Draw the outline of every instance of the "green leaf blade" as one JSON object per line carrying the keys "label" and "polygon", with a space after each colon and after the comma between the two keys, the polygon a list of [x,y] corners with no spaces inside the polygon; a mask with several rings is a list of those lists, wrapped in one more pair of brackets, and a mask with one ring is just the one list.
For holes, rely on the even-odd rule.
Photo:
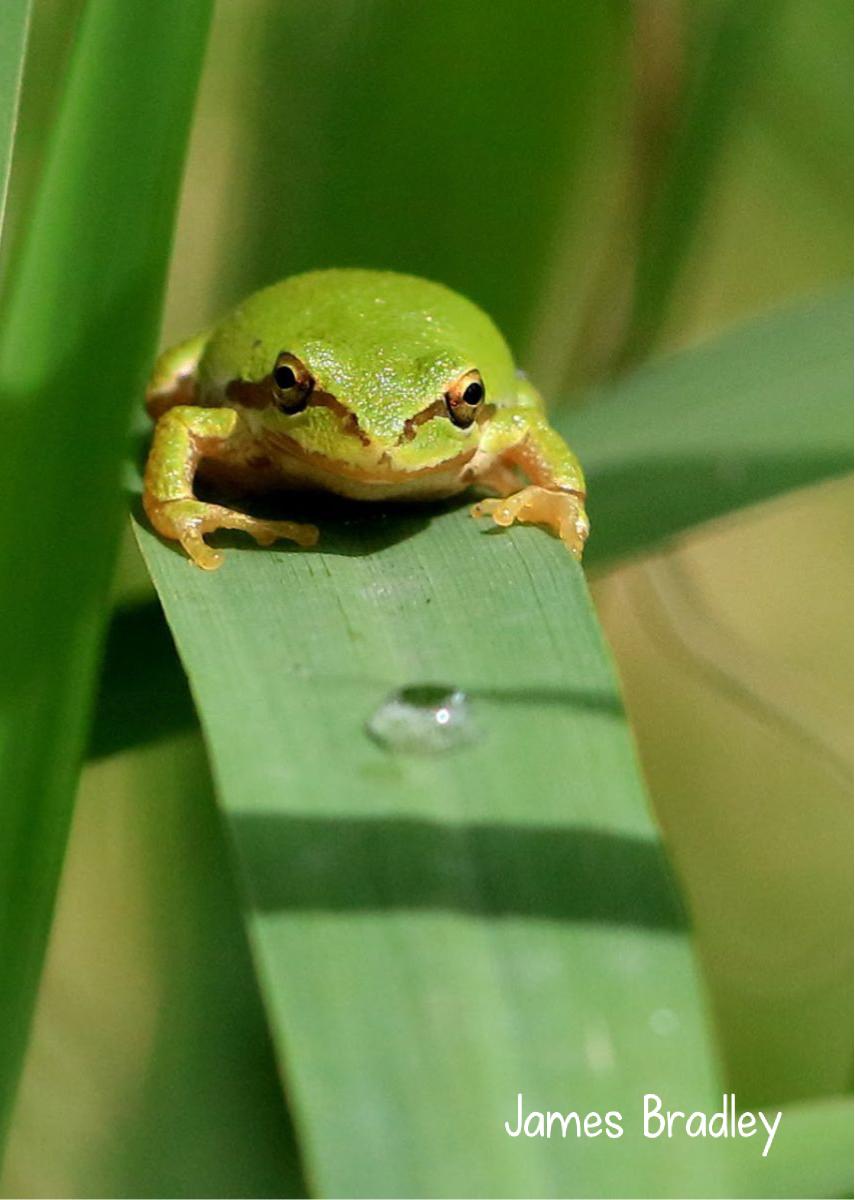
{"label": "green leaf blade", "polygon": [[11,0],[0,7],[0,235],[3,228],[20,94],[27,37],[30,18],[30,0]]}
{"label": "green leaf blade", "polygon": [[[310,1177],[321,1195],[527,1195],[690,1194],[727,1174],[726,1157],[643,1141],[640,1131],[641,1096],[657,1088],[680,1108],[715,1102],[715,1064],[683,914],[649,816],[609,662],[580,572],[558,542],[533,529],[491,534],[460,510],[363,510],[322,521],[322,548],[314,553],[232,547],[217,575],[199,573],[144,528],[137,530],[194,689],[248,902],[248,924],[266,1003]],[[366,736],[365,721],[394,688],[422,683],[454,684],[467,692],[482,735],[472,745],[433,757],[389,753]],[[532,1108],[625,1113],[625,1138],[563,1141],[508,1137],[519,1091]],[[661,1023],[662,1033],[639,1040],[638,1021]]]}
{"label": "green leaf blade", "polygon": [[[775,1141],[766,1160],[755,1153],[751,1142],[746,1140],[736,1147],[740,1164],[740,1195],[750,1197],[838,1197],[851,1195],[853,1190],[853,1102],[851,1096],[830,1096],[784,1107]],[[769,1119],[773,1121],[777,1114],[767,1108]]]}
{"label": "green leaf blade", "polygon": [[579,454],[588,478],[592,534],[585,556],[589,565],[642,551],[691,527],[777,495],[851,470],[852,422],[850,397],[852,301],[847,289],[749,323],[692,350],[661,359],[592,397],[584,408],[559,410],[555,422]]}
{"label": "green leaf blade", "polygon": [[0,957],[4,971],[0,1044],[0,1126],[6,1123],[21,1062],[50,921],[91,701],[121,511],[120,473],[131,413],[154,351],[178,185],[210,4],[205,0],[190,0],[178,8],[161,1],[132,10],[120,4],[89,4],[81,26],[38,194],[0,324],[0,388],[4,426],[0,465],[5,494],[0,517],[0,557],[4,565],[5,620],[0,635],[0,656],[4,664],[0,710],[0,789],[5,799],[0,854],[3,905],[0,911]]}

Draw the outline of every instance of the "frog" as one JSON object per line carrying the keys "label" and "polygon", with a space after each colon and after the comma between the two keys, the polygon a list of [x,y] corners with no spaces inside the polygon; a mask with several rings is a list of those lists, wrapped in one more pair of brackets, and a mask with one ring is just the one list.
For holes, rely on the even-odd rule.
{"label": "frog", "polygon": [[143,507],[153,528],[164,538],[178,542],[192,563],[208,571],[221,566],[224,554],[205,540],[218,529],[244,531],[263,547],[284,538],[302,548],[314,547],[320,535],[316,525],[251,515],[240,508],[197,497],[196,479],[225,492],[326,491],[356,501],[420,502],[446,499],[474,487],[484,493],[470,512],[505,528],[517,522],[542,526],[557,535],[575,559],[580,559],[589,532],[584,475],[577,457],[549,421],[543,398],[515,362],[507,343],[492,319],[476,304],[443,284],[403,273],[359,268],[327,268],[294,275],[251,294],[214,326],[163,352],[158,359],[146,392],[146,407],[155,424],[144,475]]}

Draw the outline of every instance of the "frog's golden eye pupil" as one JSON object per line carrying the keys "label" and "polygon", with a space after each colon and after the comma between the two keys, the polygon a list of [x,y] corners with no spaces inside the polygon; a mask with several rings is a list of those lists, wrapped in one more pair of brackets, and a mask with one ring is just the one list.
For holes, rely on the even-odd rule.
{"label": "frog's golden eye pupil", "polygon": [[276,384],[281,390],[286,391],[294,387],[297,382],[297,377],[292,367],[286,364],[281,364],[276,367],[274,371],[274,379]]}
{"label": "frog's golden eye pupil", "polygon": [[469,383],[462,395],[462,400],[470,406],[474,406],[481,402],[484,396],[484,388],[482,383],[478,381],[474,381]]}

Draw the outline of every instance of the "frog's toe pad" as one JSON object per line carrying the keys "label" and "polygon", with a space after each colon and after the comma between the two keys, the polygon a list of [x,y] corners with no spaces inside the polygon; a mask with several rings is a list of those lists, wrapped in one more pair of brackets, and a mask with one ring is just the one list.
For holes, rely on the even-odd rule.
{"label": "frog's toe pad", "polygon": [[222,564],[223,554],[206,544],[205,536],[220,529],[239,530],[248,533],[262,546],[268,546],[280,539],[288,539],[303,547],[313,546],[318,541],[318,531],[315,526],[286,521],[268,521],[220,506],[191,498],[147,503],[146,510],[155,528],[161,535],[178,541],[194,564],[206,570],[215,570]]}
{"label": "frog's toe pad", "polygon": [[291,540],[300,546],[306,548],[316,545],[319,538],[319,532],[316,526],[286,521],[268,521],[251,519],[252,523],[245,527],[259,545],[269,546],[281,539]]}
{"label": "frog's toe pad", "polygon": [[222,565],[223,559],[222,553],[208,546],[201,534],[195,530],[187,530],[178,539],[180,544],[187,554],[191,562],[204,570],[212,571],[217,569]]}
{"label": "frog's toe pad", "polygon": [[580,559],[590,529],[582,498],[574,493],[558,491],[532,485],[510,496],[500,499],[483,499],[471,509],[473,517],[491,516],[497,525],[507,527],[515,522],[536,524],[546,526],[558,535],[574,557]]}

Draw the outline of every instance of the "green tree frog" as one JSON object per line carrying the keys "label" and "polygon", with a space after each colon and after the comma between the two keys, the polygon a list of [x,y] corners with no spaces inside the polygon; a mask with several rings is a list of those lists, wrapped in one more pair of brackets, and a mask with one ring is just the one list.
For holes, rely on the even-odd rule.
{"label": "green tree frog", "polygon": [[330,269],[294,276],[251,295],[215,327],[165,352],[158,360],[147,393],[147,407],[156,424],[145,473],[143,505],[156,531],[179,542],[194,563],[207,570],[219,567],[222,557],[204,538],[217,529],[244,530],[264,546],[282,538],[310,547],[318,540],[316,527],[285,520],[267,520],[194,496],[194,476],[245,490],[322,489],[359,500],[423,500],[448,497],[477,484],[495,495],[476,504],[471,513],[507,527],[516,521],[546,525],[578,559],[588,533],[584,478],[577,458],[548,422],[540,395],[515,367],[509,349],[493,322],[472,302],[437,283],[402,274],[356,269]]}

